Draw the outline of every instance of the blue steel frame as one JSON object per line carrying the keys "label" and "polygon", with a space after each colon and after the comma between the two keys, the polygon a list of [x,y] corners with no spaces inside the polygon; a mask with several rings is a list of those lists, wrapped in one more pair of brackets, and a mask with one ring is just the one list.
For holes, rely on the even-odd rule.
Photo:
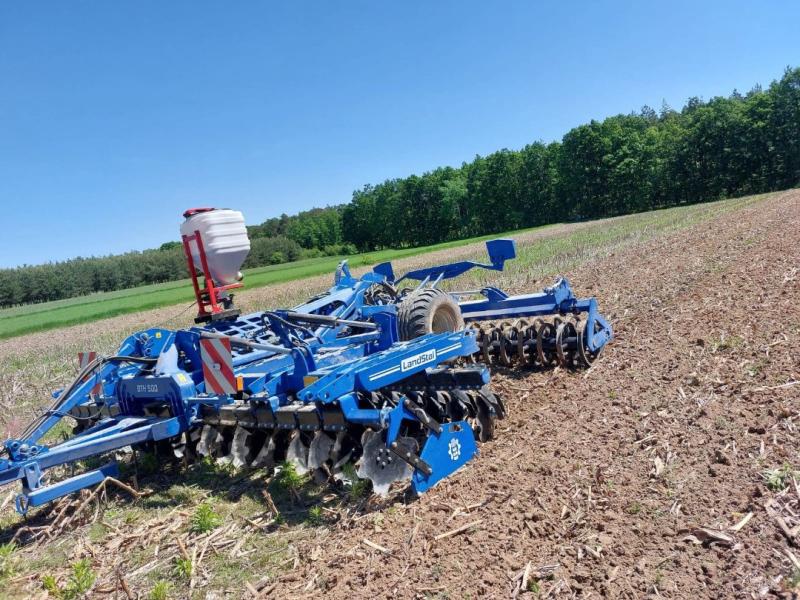
{"label": "blue steel frame", "polygon": [[[285,354],[262,358],[260,354],[242,370],[247,393],[263,400],[274,411],[296,398],[307,404],[322,405],[337,402],[346,421],[383,429],[386,416],[386,410],[358,408],[355,393],[378,390],[448,360],[473,354],[477,349],[473,331],[463,331],[428,335],[409,342],[397,342],[395,307],[390,305],[370,312],[375,321],[384,324],[376,332],[345,337],[335,346],[327,345],[324,352],[320,351],[322,342],[314,338]],[[115,395],[121,414],[103,420],[93,427],[60,444],[50,447],[10,440],[6,446],[13,449],[10,460],[0,460],[0,485],[22,479],[24,489],[17,499],[17,509],[21,512],[100,482],[106,476],[116,474],[116,466],[112,464],[50,485],[43,484],[42,475],[48,469],[143,442],[163,440],[177,436],[199,423],[199,406],[217,406],[235,402],[233,397],[205,395],[202,383],[195,385],[194,374],[178,369],[172,373],[138,373],[118,378]],[[196,350],[202,332],[194,332],[192,336],[164,335],[187,357]],[[466,449],[458,461],[438,465],[425,481],[429,486],[465,463]],[[155,402],[169,405],[169,417],[147,417],[146,407]],[[484,381],[488,382],[488,371],[484,371]]]}
{"label": "blue steel frame", "polygon": [[[485,287],[477,293],[484,296],[484,300],[459,301],[459,305],[465,322],[471,322],[509,318],[536,317],[586,313],[584,342],[588,351],[598,353],[613,337],[612,326],[599,314],[596,298],[577,299],[566,278],[560,277],[553,286],[546,288],[540,293],[513,296],[509,296],[496,287]],[[374,271],[383,274],[389,282],[397,283],[405,279],[419,280],[421,288],[427,285],[436,286],[440,281],[458,276],[474,268],[502,271],[506,261],[516,257],[516,242],[511,239],[497,239],[486,242],[490,264],[466,261],[411,271],[395,280],[393,268],[389,262],[376,266]]]}

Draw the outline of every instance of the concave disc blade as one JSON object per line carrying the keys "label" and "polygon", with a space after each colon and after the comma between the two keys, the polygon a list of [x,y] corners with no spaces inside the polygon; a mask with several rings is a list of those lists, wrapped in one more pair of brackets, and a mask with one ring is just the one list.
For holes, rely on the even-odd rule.
{"label": "concave disc blade", "polygon": [[271,435],[265,440],[261,449],[251,463],[250,467],[258,468],[262,467],[271,468],[274,464],[274,458],[275,444],[273,436]]}
{"label": "concave disc blade", "polygon": [[211,425],[204,425],[202,429],[197,447],[198,454],[203,457],[212,456],[220,449],[224,439],[223,437],[217,428]]}
{"label": "concave disc blade", "polygon": [[223,426],[219,431],[219,448],[212,454],[217,457],[215,462],[220,465],[227,465],[233,463],[233,457],[231,451],[235,428],[231,426]]}
{"label": "concave disc blade", "polygon": [[309,450],[303,441],[300,431],[295,431],[288,447],[286,456],[286,460],[294,466],[299,475],[304,475],[309,471],[308,464],[308,456]]}
{"label": "concave disc blade", "polygon": [[183,459],[187,453],[187,449],[185,441],[183,435],[180,435],[170,439],[170,445],[172,449],[173,454],[176,459]]}
{"label": "concave disc blade", "polygon": [[481,442],[486,442],[493,438],[494,431],[494,422],[492,412],[487,405],[487,401],[483,398],[479,398],[478,405],[477,421],[478,425],[478,440]]}
{"label": "concave disc blade", "polygon": [[[371,480],[374,493],[381,496],[386,496],[392,483],[403,480],[410,479],[413,471],[412,467],[388,450],[383,440],[382,434],[367,429],[362,436],[363,452],[358,464],[357,474],[359,478],[366,478]],[[417,452],[417,444],[413,438],[401,437],[396,440],[401,451]]]}
{"label": "concave disc blade", "polygon": [[249,450],[248,443],[251,433],[246,429],[238,425],[237,424],[232,440],[230,452],[231,462],[235,468],[241,468],[247,464],[247,457]]}
{"label": "concave disc blade", "polygon": [[321,468],[331,456],[331,451],[334,445],[334,440],[328,435],[321,431],[317,431],[309,447],[307,466],[309,470],[315,470]]}

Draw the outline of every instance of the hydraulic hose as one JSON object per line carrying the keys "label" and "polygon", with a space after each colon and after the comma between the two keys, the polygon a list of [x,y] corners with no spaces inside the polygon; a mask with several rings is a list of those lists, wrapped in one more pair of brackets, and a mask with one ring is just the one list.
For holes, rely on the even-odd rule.
{"label": "hydraulic hose", "polygon": [[232,344],[244,346],[259,350],[271,351],[277,354],[290,354],[292,350],[281,346],[256,342],[244,338],[207,331],[204,331],[199,335],[204,338],[215,339],[228,339]]}

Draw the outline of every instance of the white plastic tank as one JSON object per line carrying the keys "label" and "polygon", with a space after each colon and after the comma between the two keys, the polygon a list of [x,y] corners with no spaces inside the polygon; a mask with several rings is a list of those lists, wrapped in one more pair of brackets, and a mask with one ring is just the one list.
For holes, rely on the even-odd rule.
{"label": "white plastic tank", "polygon": [[[210,208],[188,209],[184,214],[185,220],[180,227],[181,235],[192,236],[196,231],[200,233],[210,273],[216,285],[226,285],[234,283],[241,279],[240,269],[251,249],[243,214],[236,210]],[[189,246],[196,268],[202,271],[202,265],[196,241],[191,240]]]}

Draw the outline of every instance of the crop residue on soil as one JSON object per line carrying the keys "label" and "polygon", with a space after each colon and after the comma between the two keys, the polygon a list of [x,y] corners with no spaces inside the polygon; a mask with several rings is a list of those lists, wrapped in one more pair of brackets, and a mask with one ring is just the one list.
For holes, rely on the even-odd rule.
{"label": "crop residue on soil", "polygon": [[[733,597],[779,590],[794,567],[785,550],[791,548],[766,506],[774,496],[765,486],[761,474],[769,467],[798,462],[796,422],[800,415],[798,348],[800,344],[800,192],[794,191],[576,270],[573,282],[597,281],[593,290],[615,327],[616,340],[599,363],[588,373],[495,374],[492,385],[504,394],[510,414],[493,442],[484,446],[477,461],[421,499],[389,515],[368,516],[320,540],[319,560],[306,560],[285,579],[286,590],[302,591],[309,581],[322,581],[333,596],[424,595],[450,597],[508,597],[517,592],[528,563],[528,588],[555,595],[579,593],[607,596]],[[478,522],[472,530],[437,542],[436,535],[469,522]],[[360,544],[364,537],[392,551],[388,556]],[[732,542],[705,537],[702,528],[720,532]],[[751,511],[754,515],[736,532],[729,530]]]}
{"label": "crop residue on soil", "polygon": [[[416,501],[373,501],[360,511],[348,511],[294,537],[281,575],[265,582],[260,573],[243,571],[238,585],[213,592],[219,597],[243,597],[257,581],[263,597],[402,598],[668,597],[674,598],[763,597],[786,592],[800,577],[800,491],[792,476],[799,465],[797,424],[800,417],[800,236],[800,190],[792,190],[678,231],[628,247],[565,273],[582,294],[596,295],[617,336],[600,360],[587,372],[525,372],[494,370],[492,387],[504,396],[509,415],[475,461]],[[103,545],[96,545],[97,557],[83,544],[81,553],[101,565]],[[113,572],[100,574],[108,589],[119,580]],[[144,596],[152,582],[129,581]],[[42,590],[33,578],[28,590]],[[206,597],[199,586],[193,597]]]}

